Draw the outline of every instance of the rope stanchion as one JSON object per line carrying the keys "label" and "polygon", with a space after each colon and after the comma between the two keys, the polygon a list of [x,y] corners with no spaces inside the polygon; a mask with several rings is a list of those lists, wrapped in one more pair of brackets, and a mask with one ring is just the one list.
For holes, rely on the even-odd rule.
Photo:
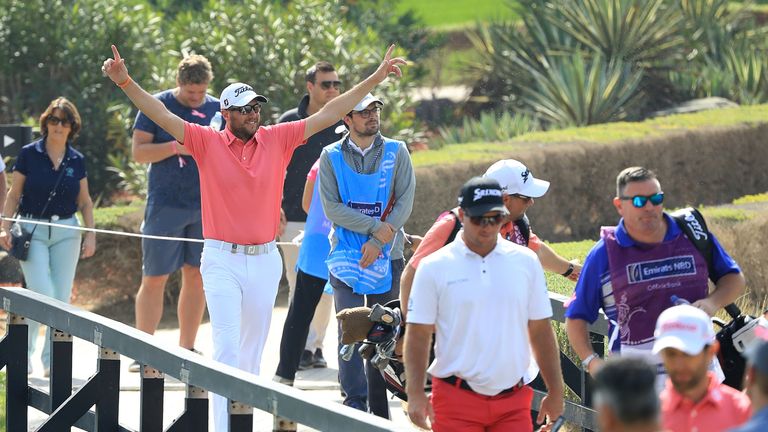
{"label": "rope stanchion", "polygon": [[[65,225],[56,223],[37,220],[0,216],[0,220],[4,220],[21,223],[35,224],[45,226],[61,228],[86,232],[92,232],[96,233],[129,237],[171,241],[181,241],[197,243],[203,243],[204,239],[196,239],[149,235],[145,234],[109,230],[94,228],[90,228],[78,226]],[[276,242],[276,245],[281,246],[296,245],[294,242]]]}

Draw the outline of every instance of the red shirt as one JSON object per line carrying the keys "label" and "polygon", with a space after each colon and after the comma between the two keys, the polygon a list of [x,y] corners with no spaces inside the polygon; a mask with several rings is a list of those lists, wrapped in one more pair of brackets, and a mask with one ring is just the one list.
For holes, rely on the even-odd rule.
{"label": "red shirt", "polygon": [[[441,216],[437,220],[425,235],[419,246],[409,261],[409,263],[415,270],[422,259],[443,247],[448,239],[456,223],[456,218],[451,212],[447,212]],[[500,231],[501,237],[514,242],[514,238],[521,235],[516,225],[512,222],[508,222],[501,227]],[[531,231],[527,247],[535,252],[539,250],[541,243],[540,239]]]}
{"label": "red shirt", "polygon": [[665,387],[660,396],[662,412],[662,424],[664,429],[673,432],[721,432],[746,422],[750,416],[751,402],[746,395],[724,384],[719,383],[713,374],[709,372],[709,385],[706,395],[699,402],[695,403],[677,392],[668,378]]}
{"label": "red shirt", "polygon": [[263,244],[275,239],[278,227],[284,180],[286,168],[296,147],[306,142],[304,138],[306,120],[260,127],[252,139],[244,143],[228,130],[216,131],[209,127],[185,122],[184,143],[199,167],[203,231],[203,238],[215,239],[240,244]]}

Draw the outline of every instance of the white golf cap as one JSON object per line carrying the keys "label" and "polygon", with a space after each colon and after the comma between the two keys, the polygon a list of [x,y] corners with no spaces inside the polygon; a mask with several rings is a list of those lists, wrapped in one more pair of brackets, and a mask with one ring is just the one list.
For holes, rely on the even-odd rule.
{"label": "white golf cap", "polygon": [[489,167],[485,173],[485,177],[489,177],[494,179],[499,182],[505,194],[517,194],[534,198],[538,198],[544,195],[548,190],[550,183],[547,181],[536,179],[528,168],[519,161],[511,159],[498,161]]}
{"label": "white golf cap", "polygon": [[241,107],[247,104],[254,99],[261,103],[266,103],[269,101],[265,96],[257,94],[250,85],[238,82],[228,85],[222,92],[220,98],[220,105],[221,109],[228,109],[232,107]]}
{"label": "white golf cap", "polygon": [[674,348],[691,355],[698,355],[706,345],[714,344],[716,336],[709,316],[702,310],[691,305],[678,305],[665,310],[658,317],[654,334],[655,340],[652,352],[656,354],[667,348]]}
{"label": "white golf cap", "polygon": [[373,103],[377,103],[383,105],[382,101],[370,93],[369,93],[351,110],[356,111],[361,111],[366,109],[369,105]]}

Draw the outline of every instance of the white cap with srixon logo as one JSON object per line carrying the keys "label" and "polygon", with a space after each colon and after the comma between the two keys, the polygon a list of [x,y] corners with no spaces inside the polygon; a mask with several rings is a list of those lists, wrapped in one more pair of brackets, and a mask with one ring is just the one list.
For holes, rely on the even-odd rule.
{"label": "white cap with srixon logo", "polygon": [[238,82],[228,85],[222,92],[220,98],[220,105],[221,109],[228,109],[232,107],[241,107],[247,104],[254,99],[261,103],[266,103],[269,101],[265,96],[257,94],[250,85]]}
{"label": "white cap with srixon logo", "polygon": [[511,159],[498,161],[489,167],[484,176],[491,178],[499,182],[505,194],[517,194],[534,198],[538,198],[544,195],[548,190],[550,183],[547,181],[536,179],[528,168],[519,161]]}
{"label": "white cap with srixon logo", "polygon": [[656,354],[667,348],[674,348],[691,355],[698,355],[706,345],[712,345],[715,341],[715,334],[710,317],[707,313],[700,309],[691,305],[679,305],[666,309],[658,317],[654,334],[655,340],[652,353]]}

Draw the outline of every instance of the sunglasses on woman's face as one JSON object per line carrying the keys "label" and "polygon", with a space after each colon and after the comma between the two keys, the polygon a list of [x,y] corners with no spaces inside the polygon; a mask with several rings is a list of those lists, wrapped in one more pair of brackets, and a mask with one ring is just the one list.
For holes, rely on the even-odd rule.
{"label": "sunglasses on woman's face", "polygon": [[469,218],[472,224],[483,227],[488,226],[494,226],[500,224],[502,221],[504,216],[502,214],[498,214],[493,216],[474,216]]}
{"label": "sunglasses on woman's face", "polygon": [[320,85],[323,90],[327,90],[331,88],[332,85],[337,91],[340,87],[341,83],[341,81],[337,80],[325,80],[327,81],[322,81],[321,80]]}
{"label": "sunglasses on woman's face", "polygon": [[49,116],[47,120],[47,124],[55,126],[60,124],[64,127],[68,127],[71,123],[72,122],[68,119],[64,119],[54,116]]}
{"label": "sunglasses on woman's face", "polygon": [[657,206],[663,203],[664,196],[664,192],[659,192],[651,195],[637,195],[630,197],[624,196],[619,198],[622,200],[627,200],[631,201],[633,206],[637,208],[643,208],[649,200],[653,206]]}

